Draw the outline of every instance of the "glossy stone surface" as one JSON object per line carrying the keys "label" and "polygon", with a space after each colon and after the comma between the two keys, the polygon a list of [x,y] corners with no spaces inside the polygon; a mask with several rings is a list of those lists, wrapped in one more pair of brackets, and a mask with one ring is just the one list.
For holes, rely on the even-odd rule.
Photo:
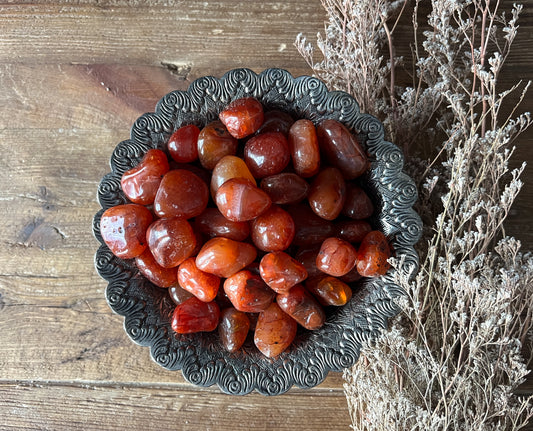
{"label": "glossy stone surface", "polygon": [[355,220],[362,220],[371,217],[374,211],[374,206],[370,198],[362,188],[354,184],[348,184],[346,191],[346,199],[341,213]]}
{"label": "glossy stone surface", "polygon": [[256,135],[261,133],[274,132],[279,132],[287,136],[289,132],[291,125],[295,122],[291,115],[285,112],[277,110],[272,110],[264,113],[264,119],[263,123],[259,129],[257,130]]}
{"label": "glossy stone surface", "polygon": [[175,218],[168,218],[160,219],[151,224],[146,233],[146,236],[150,250],[158,264],[166,268],[171,268],[177,266],[190,256],[196,247],[196,236],[190,224],[185,220],[176,216]]}
{"label": "glossy stone surface", "polygon": [[332,237],[325,240],[322,244],[316,260],[316,264],[318,269],[327,274],[338,277],[345,275],[353,269],[356,264],[357,252],[355,248],[349,243],[336,237]]}
{"label": "glossy stone surface", "polygon": [[307,278],[307,272],[303,264],[299,262],[286,253],[279,251],[266,254],[261,260],[259,269],[261,277],[269,287],[278,293],[285,293],[295,285],[301,282]]}
{"label": "glossy stone surface", "polygon": [[299,324],[305,328],[311,330],[315,330],[319,328],[324,324],[326,316],[322,307],[308,291],[301,284],[297,284],[287,292],[276,296],[276,301],[278,305],[284,312],[288,314]]}
{"label": "glossy stone surface", "polygon": [[283,134],[278,132],[271,132],[255,136],[247,141],[244,148],[244,159],[251,172],[255,178],[262,178],[280,173],[286,168],[290,161],[290,153],[287,140]]}
{"label": "glossy stone surface", "polygon": [[225,349],[230,352],[234,352],[240,349],[245,341],[250,328],[250,321],[247,313],[239,311],[232,307],[222,310],[220,321],[218,327],[218,331],[221,342]]}
{"label": "glossy stone surface", "polygon": [[324,306],[343,306],[352,298],[352,290],[346,283],[332,276],[324,276],[306,281],[305,286],[310,293]]}
{"label": "glossy stone surface", "polygon": [[176,306],[172,317],[171,324],[172,329],[179,334],[184,334],[200,332],[210,332],[216,329],[219,321],[220,313],[219,306],[214,302],[204,302],[193,296],[191,298]]}
{"label": "glossy stone surface", "polygon": [[235,155],[238,147],[238,140],[231,135],[223,124],[219,121],[215,121],[206,125],[200,132],[198,139],[198,156],[201,164],[205,169],[212,170],[216,165],[220,159],[227,155]]}
{"label": "glossy stone surface", "polygon": [[181,217],[186,219],[194,217],[202,213],[207,205],[209,197],[208,189],[204,181],[195,174],[190,171],[182,169],[170,171],[163,177],[154,202],[154,211],[158,216],[163,218],[174,217]]}
{"label": "glossy stone surface", "polygon": [[282,173],[275,175],[266,177],[261,181],[260,186],[269,196],[274,204],[279,204],[279,205],[300,203],[299,202],[306,198],[310,187],[306,181],[298,175],[293,173]]}
{"label": "glossy stone surface", "polygon": [[304,119],[300,119],[293,124],[290,129],[288,138],[290,151],[294,169],[296,173],[302,177],[311,177],[318,173],[320,166],[320,153],[316,131],[315,127],[312,121]]}
{"label": "glossy stone surface", "polygon": [[254,244],[257,248],[263,251],[281,251],[286,249],[291,244],[295,234],[295,225],[293,220],[289,213],[277,206],[273,205],[266,211],[253,220],[251,228],[251,237]]}
{"label": "glossy stone surface", "polygon": [[185,290],[177,283],[174,284],[168,288],[169,295],[175,304],[179,305],[195,295]]}
{"label": "glossy stone surface", "polygon": [[153,219],[151,212],[143,206],[136,204],[126,204],[112,207],[106,210],[102,215],[100,222],[100,231],[102,238],[113,254],[118,257],[124,259],[134,258],[142,254],[145,250],[147,246],[146,237],[146,232]]}
{"label": "glossy stone surface", "polygon": [[323,152],[330,163],[338,168],[346,179],[353,179],[360,176],[369,169],[370,165],[366,154],[359,143],[356,137],[340,122],[332,119],[327,119],[320,122],[317,127],[317,133],[320,147]]}
{"label": "glossy stone surface", "polygon": [[390,264],[386,261],[391,255],[391,251],[387,239],[383,233],[379,231],[372,231],[366,235],[361,243],[357,253],[357,270],[363,277],[377,277],[385,274],[390,267]]}
{"label": "glossy stone surface", "polygon": [[242,270],[227,278],[224,282],[224,290],[234,307],[238,310],[244,312],[259,312],[266,309],[272,302],[275,296],[275,292],[269,288],[261,278],[248,270]]}
{"label": "glossy stone surface", "polygon": [[145,155],[142,160],[138,165],[124,173],[121,178],[121,188],[128,199],[133,202],[144,205],[149,205],[153,203],[158,189],[163,177],[169,170],[169,165],[167,157],[163,151],[156,149],[151,149]]}
{"label": "glossy stone surface", "polygon": [[226,127],[229,133],[235,138],[240,139],[255,133],[263,123],[264,115],[262,104],[257,99],[249,97],[233,100],[219,115],[219,119]]}
{"label": "glossy stone surface", "polygon": [[249,236],[250,230],[249,222],[238,222],[229,220],[216,208],[206,208],[203,213],[196,217],[194,223],[195,231],[209,238],[218,237],[223,237],[238,241],[243,241]]}
{"label": "glossy stone surface", "polygon": [[219,210],[227,219],[240,222],[251,220],[263,213],[271,206],[271,201],[269,197],[265,192],[248,180],[244,178],[232,178],[224,183],[218,190],[216,194],[216,204]]}
{"label": "glossy stone surface", "polygon": [[292,244],[299,246],[314,246],[321,243],[327,238],[334,235],[334,227],[333,223],[316,215],[307,204],[302,203],[295,205],[291,205],[286,208],[287,211],[291,216],[295,224],[295,235]]}
{"label": "glossy stone surface", "polygon": [[215,198],[218,188],[227,181],[232,178],[245,178],[251,181],[256,186],[256,182],[244,160],[236,156],[224,156],[213,169],[210,184],[211,197]]}
{"label": "glossy stone surface", "polygon": [[360,243],[363,239],[372,229],[370,223],[365,220],[348,220],[335,223],[335,230],[336,236],[348,242],[353,243]]}
{"label": "glossy stone surface", "polygon": [[196,265],[195,258],[191,257],[180,264],[178,270],[178,281],[180,286],[185,290],[191,293],[203,302],[211,302],[216,298],[220,284],[220,278],[217,276],[200,270]]}
{"label": "glossy stone surface", "polygon": [[196,125],[191,124],[178,128],[171,136],[167,145],[168,151],[173,160],[180,163],[191,163],[198,159],[198,145],[197,143],[200,130]]}
{"label": "glossy stone surface", "polygon": [[258,318],[254,335],[254,343],[261,353],[270,358],[275,357],[287,349],[295,338],[297,330],[297,324],[295,320],[282,310],[276,303],[272,303],[268,308],[260,313]]}
{"label": "glossy stone surface", "polygon": [[309,204],[312,210],[319,216],[327,220],[333,220],[337,218],[343,208],[346,196],[346,188],[344,180],[339,170],[333,167],[329,167],[319,172],[319,173],[312,182],[308,197]]}
{"label": "glossy stone surface", "polygon": [[257,253],[255,247],[250,244],[231,240],[227,238],[217,237],[206,242],[200,251],[196,258],[196,266],[203,271],[225,278],[229,277],[244,268],[256,259]]}
{"label": "glossy stone surface", "polygon": [[164,288],[168,288],[169,287],[177,282],[177,268],[165,268],[158,264],[148,247],[141,255],[135,258],[135,262],[137,267],[143,276],[147,278],[151,282],[157,286]]}

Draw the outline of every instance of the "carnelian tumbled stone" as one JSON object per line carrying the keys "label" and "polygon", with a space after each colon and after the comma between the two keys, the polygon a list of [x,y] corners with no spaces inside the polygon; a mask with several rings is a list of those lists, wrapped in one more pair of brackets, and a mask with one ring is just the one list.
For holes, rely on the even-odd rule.
{"label": "carnelian tumbled stone", "polygon": [[255,133],[263,123],[264,115],[263,108],[260,102],[254,98],[248,97],[246,98],[242,98],[232,101],[219,115],[219,119],[226,127],[229,133],[235,138],[240,139]]}
{"label": "carnelian tumbled stone", "polygon": [[166,288],[176,283],[177,279],[177,268],[165,268],[158,264],[148,247],[141,255],[135,258],[136,265],[140,272],[151,282],[157,286],[164,288]]}
{"label": "carnelian tumbled stone", "polygon": [[187,163],[194,162],[198,157],[198,145],[197,143],[200,130],[197,126],[191,124],[179,128],[172,134],[168,142],[167,146],[169,153],[173,160],[179,163]]}
{"label": "carnelian tumbled stone", "polygon": [[309,292],[311,292],[320,303],[325,306],[341,306],[346,304],[352,297],[352,290],[347,284],[337,278],[330,276],[323,276],[312,280],[308,280],[305,285]]}
{"label": "carnelian tumbled stone", "polygon": [[264,119],[263,123],[256,133],[256,135],[261,133],[272,132],[278,132],[282,133],[286,136],[288,135],[290,128],[294,122],[294,119],[288,113],[281,111],[275,110],[264,112]]}
{"label": "carnelian tumbled stone", "polygon": [[307,272],[304,266],[299,262],[286,253],[279,251],[266,254],[261,260],[259,269],[261,277],[269,287],[278,293],[285,293],[293,286],[301,282],[307,278]]}
{"label": "carnelian tumbled stone", "polygon": [[358,177],[368,170],[370,165],[366,155],[355,136],[351,134],[347,128],[341,123],[332,119],[326,119],[319,123],[317,127],[317,133],[320,147],[325,154],[330,163],[338,168],[346,179],[353,179]]}
{"label": "carnelian tumbled stone", "polygon": [[227,181],[232,178],[245,178],[251,181],[255,186],[256,184],[255,180],[244,160],[235,156],[228,155],[219,160],[212,172],[210,187],[212,197],[215,198],[218,188]]}
{"label": "carnelian tumbled stone", "polygon": [[296,335],[297,329],[297,324],[295,320],[282,310],[276,303],[272,303],[268,308],[260,313],[257,322],[254,334],[254,342],[257,348],[266,356],[271,358],[277,356],[289,347]]}
{"label": "carnelian tumbled stone", "polygon": [[222,310],[218,330],[221,342],[225,349],[230,352],[236,352],[244,344],[250,328],[250,320],[248,317],[247,313],[239,311],[232,307]]}
{"label": "carnelian tumbled stone", "polygon": [[293,173],[281,173],[279,174],[267,177],[262,180],[260,186],[269,196],[273,203],[280,205],[287,204],[293,204],[301,202],[307,196],[309,189],[309,184],[301,177]]}
{"label": "carnelian tumbled stone", "polygon": [[209,238],[218,237],[223,237],[238,241],[244,241],[249,235],[250,231],[249,222],[238,222],[229,220],[216,208],[207,208],[204,212],[195,218],[195,230]]}
{"label": "carnelian tumbled stone", "polygon": [[257,253],[255,247],[247,243],[234,241],[230,239],[221,237],[216,237],[206,242],[196,257],[196,266],[203,271],[225,278],[229,277],[245,267],[255,260]]}
{"label": "carnelian tumbled stone", "polygon": [[151,224],[146,233],[146,237],[151,251],[156,261],[162,266],[166,268],[176,267],[191,255],[196,247],[196,236],[190,224],[185,220],[176,216],[175,218],[168,218],[160,219]]}
{"label": "carnelian tumbled stone", "polygon": [[186,219],[194,217],[202,213],[207,205],[209,197],[208,189],[204,181],[195,174],[190,171],[182,169],[169,171],[162,180],[154,202],[154,212],[160,217],[166,218],[171,217],[181,217]]}
{"label": "carnelian tumbled stone", "polygon": [[174,303],[178,305],[184,302],[194,296],[189,292],[185,290],[180,286],[179,287],[179,283],[176,283],[169,287],[168,291],[170,296]]}
{"label": "carnelian tumbled stone", "polygon": [[379,231],[372,231],[366,235],[360,245],[357,255],[357,270],[363,277],[374,277],[384,275],[390,267],[390,264],[386,260],[391,257],[391,251],[387,239],[383,233]]}
{"label": "carnelian tumbled stone", "polygon": [[195,297],[191,298],[176,306],[172,317],[171,326],[173,330],[179,334],[184,334],[200,332],[210,332],[216,329],[219,321],[220,313],[219,306],[214,302],[204,302]]}
{"label": "carnelian tumbled stone", "polygon": [[360,220],[370,218],[374,211],[374,206],[371,200],[364,190],[355,184],[347,184],[346,198],[342,212],[345,215],[353,219]]}
{"label": "carnelian tumbled stone", "polygon": [[180,264],[178,271],[178,281],[180,286],[191,293],[203,302],[211,302],[216,298],[220,284],[220,278],[217,276],[200,270],[196,265],[195,258],[191,257]]}
{"label": "carnelian tumbled stone", "polygon": [[336,168],[332,167],[328,167],[320,172],[313,181],[308,196],[309,205],[317,215],[327,220],[335,220],[343,208],[346,196],[346,189],[345,182],[340,171]]}
{"label": "carnelian tumbled stone", "polygon": [[322,244],[316,260],[316,264],[318,269],[327,274],[334,276],[343,276],[352,270],[356,264],[357,251],[351,244],[343,240],[333,237],[325,240]]}
{"label": "carnelian tumbled stone", "polygon": [[216,204],[221,213],[229,220],[241,222],[251,220],[255,218],[267,210],[271,204],[271,200],[265,192],[256,186],[249,180],[245,178],[232,178],[225,182],[218,190],[216,194]]}
{"label": "carnelian tumbled stone", "polygon": [[220,121],[215,121],[206,125],[201,131],[198,137],[198,155],[201,165],[206,169],[212,170],[216,165],[220,159],[227,155],[235,155],[238,147],[238,142],[228,131]]}
{"label": "carnelian tumbled stone", "polygon": [[312,247],[303,247],[299,248],[294,258],[303,265],[307,272],[309,278],[313,278],[324,274],[316,267],[316,259],[320,250],[320,246],[316,246]]}
{"label": "carnelian tumbled stone", "polygon": [[346,221],[342,221],[336,224],[335,223],[335,228],[336,236],[348,242],[353,243],[360,243],[363,239],[372,229],[371,225],[365,220],[348,220]]}
{"label": "carnelian tumbled stone", "polygon": [[276,295],[276,301],[280,308],[294,319],[298,323],[306,329],[313,330],[320,328],[324,324],[326,316],[321,306],[305,288],[300,284],[298,284],[285,293]]}
{"label": "carnelian tumbled stone", "polygon": [[259,312],[267,308],[271,303],[275,296],[275,292],[269,288],[261,278],[248,270],[242,270],[227,278],[224,283],[224,290],[233,305],[237,310],[245,312]]}
{"label": "carnelian tumbled stone", "polygon": [[255,136],[247,141],[244,148],[244,160],[255,178],[262,178],[280,173],[290,163],[290,153],[287,140],[283,134],[278,132],[271,132]]}
{"label": "carnelian tumbled stone", "polygon": [[123,174],[121,180],[121,188],[128,199],[133,202],[144,205],[149,205],[153,203],[158,189],[163,177],[169,170],[169,165],[167,157],[164,152],[158,149],[151,149],[145,155],[140,163],[136,166]]}
{"label": "carnelian tumbled stone", "polygon": [[100,222],[100,230],[102,238],[113,254],[118,257],[124,259],[128,259],[136,257],[142,254],[145,250],[147,246],[146,237],[146,232],[153,219],[151,212],[142,205],[134,204],[126,204],[108,208],[102,215]]}
{"label": "carnelian tumbled stone", "polygon": [[310,120],[300,119],[291,126],[289,133],[289,145],[294,169],[299,176],[306,177],[311,177],[318,173],[320,166],[320,153],[316,131],[314,124]]}
{"label": "carnelian tumbled stone", "polygon": [[295,234],[295,225],[293,220],[289,213],[277,206],[273,206],[253,220],[251,230],[251,238],[256,247],[264,251],[279,251],[284,250],[290,246]]}

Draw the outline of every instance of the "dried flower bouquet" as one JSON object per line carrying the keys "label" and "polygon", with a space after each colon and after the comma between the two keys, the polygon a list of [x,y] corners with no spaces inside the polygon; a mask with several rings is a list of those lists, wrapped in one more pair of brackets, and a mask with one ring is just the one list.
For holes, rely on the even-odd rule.
{"label": "dried flower bouquet", "polygon": [[[300,34],[295,45],[316,74],[332,88],[348,91],[359,101],[362,111],[371,113],[383,121],[390,139],[403,147],[408,156],[407,170],[419,185],[419,200],[417,208],[425,223],[424,235],[418,246],[422,264],[415,276],[399,272],[398,279],[406,294],[399,304],[401,312],[379,339],[364,348],[358,363],[344,373],[346,394],[354,430],[517,430],[525,427],[533,414],[533,397],[521,397],[515,392],[527,374],[531,357],[533,298],[533,256],[520,252],[520,242],[505,235],[504,222],[522,186],[520,176],[524,168],[511,169],[508,164],[514,150],[513,142],[531,124],[529,113],[517,114],[518,105],[507,106],[510,93],[518,93],[521,102],[530,83],[519,83],[504,91],[499,87],[499,76],[518,29],[517,21],[522,7],[505,5],[498,0],[400,0],[320,0],[329,18],[324,35],[318,35],[317,44],[322,59],[314,61],[314,48]],[[411,16],[413,58],[405,59],[396,56],[394,40],[399,24]]]}

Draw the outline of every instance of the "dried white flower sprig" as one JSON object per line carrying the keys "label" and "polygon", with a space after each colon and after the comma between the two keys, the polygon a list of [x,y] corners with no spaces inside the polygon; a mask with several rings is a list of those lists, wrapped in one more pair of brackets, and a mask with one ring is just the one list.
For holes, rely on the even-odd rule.
{"label": "dried white flower sprig", "polygon": [[[417,208],[425,223],[424,236],[418,246],[421,259],[420,269],[414,280],[399,270],[397,281],[407,292],[399,305],[402,311],[380,338],[363,349],[359,363],[344,373],[346,393],[354,430],[517,430],[524,427],[533,415],[533,397],[525,398],[515,394],[528,372],[529,359],[523,356],[532,350],[533,278],[533,256],[520,253],[520,241],[505,236],[503,224],[522,185],[520,178],[524,166],[510,171],[509,162],[514,150],[513,141],[531,124],[529,113],[502,115],[507,95],[520,90],[522,99],[529,85],[518,83],[503,93],[498,85],[498,78],[518,29],[517,22],[521,6],[515,5],[504,15],[497,0],[432,0],[427,22],[420,22],[422,1],[416,0],[412,6],[412,58],[407,62],[395,55],[394,32],[401,15],[407,13],[407,1],[371,0],[321,0],[329,18],[324,37],[319,34],[317,44],[323,58],[315,63],[313,49],[300,34],[295,45],[318,76],[332,88],[348,91],[359,101],[362,111],[371,113],[382,120],[390,138],[402,146],[407,154],[432,152],[435,158],[428,163],[410,156],[407,164],[410,174],[418,183],[420,197]],[[412,67],[411,85],[402,87],[398,83],[397,72]]]}

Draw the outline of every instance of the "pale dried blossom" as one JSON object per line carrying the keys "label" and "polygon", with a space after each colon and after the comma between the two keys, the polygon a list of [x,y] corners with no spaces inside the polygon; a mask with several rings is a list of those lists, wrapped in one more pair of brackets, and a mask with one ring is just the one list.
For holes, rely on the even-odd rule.
{"label": "pale dried blossom", "polygon": [[[432,0],[427,22],[420,22],[422,0],[415,0],[412,11],[412,60],[396,58],[394,47],[394,33],[399,15],[407,13],[408,2],[383,0],[321,0],[329,18],[324,36],[319,35],[317,44],[323,58],[315,63],[313,47],[299,34],[296,45],[316,74],[332,88],[349,91],[360,103],[362,110],[375,115],[383,121],[389,137],[411,153],[433,154],[432,161],[423,162],[421,158],[408,157],[406,168],[419,186],[418,211],[424,223],[423,237],[417,246],[421,260],[420,269],[414,277],[400,269],[404,267],[392,258],[391,263],[398,269],[396,281],[407,293],[398,302],[402,311],[381,336],[365,347],[357,364],[344,373],[345,387],[353,428],[357,430],[514,430],[524,428],[533,415],[533,397],[521,397],[516,391],[528,373],[533,339],[533,255],[521,253],[519,240],[505,236],[504,222],[522,186],[520,176],[524,168],[509,169],[514,140],[531,124],[529,113],[515,114],[516,105],[510,118],[502,115],[507,96],[522,87],[521,99],[530,85],[518,83],[504,92],[500,89],[498,78],[517,32],[521,5],[514,5],[505,13],[500,10],[500,2],[487,0]],[[411,84],[402,87],[396,80],[398,67],[412,67]]]}

